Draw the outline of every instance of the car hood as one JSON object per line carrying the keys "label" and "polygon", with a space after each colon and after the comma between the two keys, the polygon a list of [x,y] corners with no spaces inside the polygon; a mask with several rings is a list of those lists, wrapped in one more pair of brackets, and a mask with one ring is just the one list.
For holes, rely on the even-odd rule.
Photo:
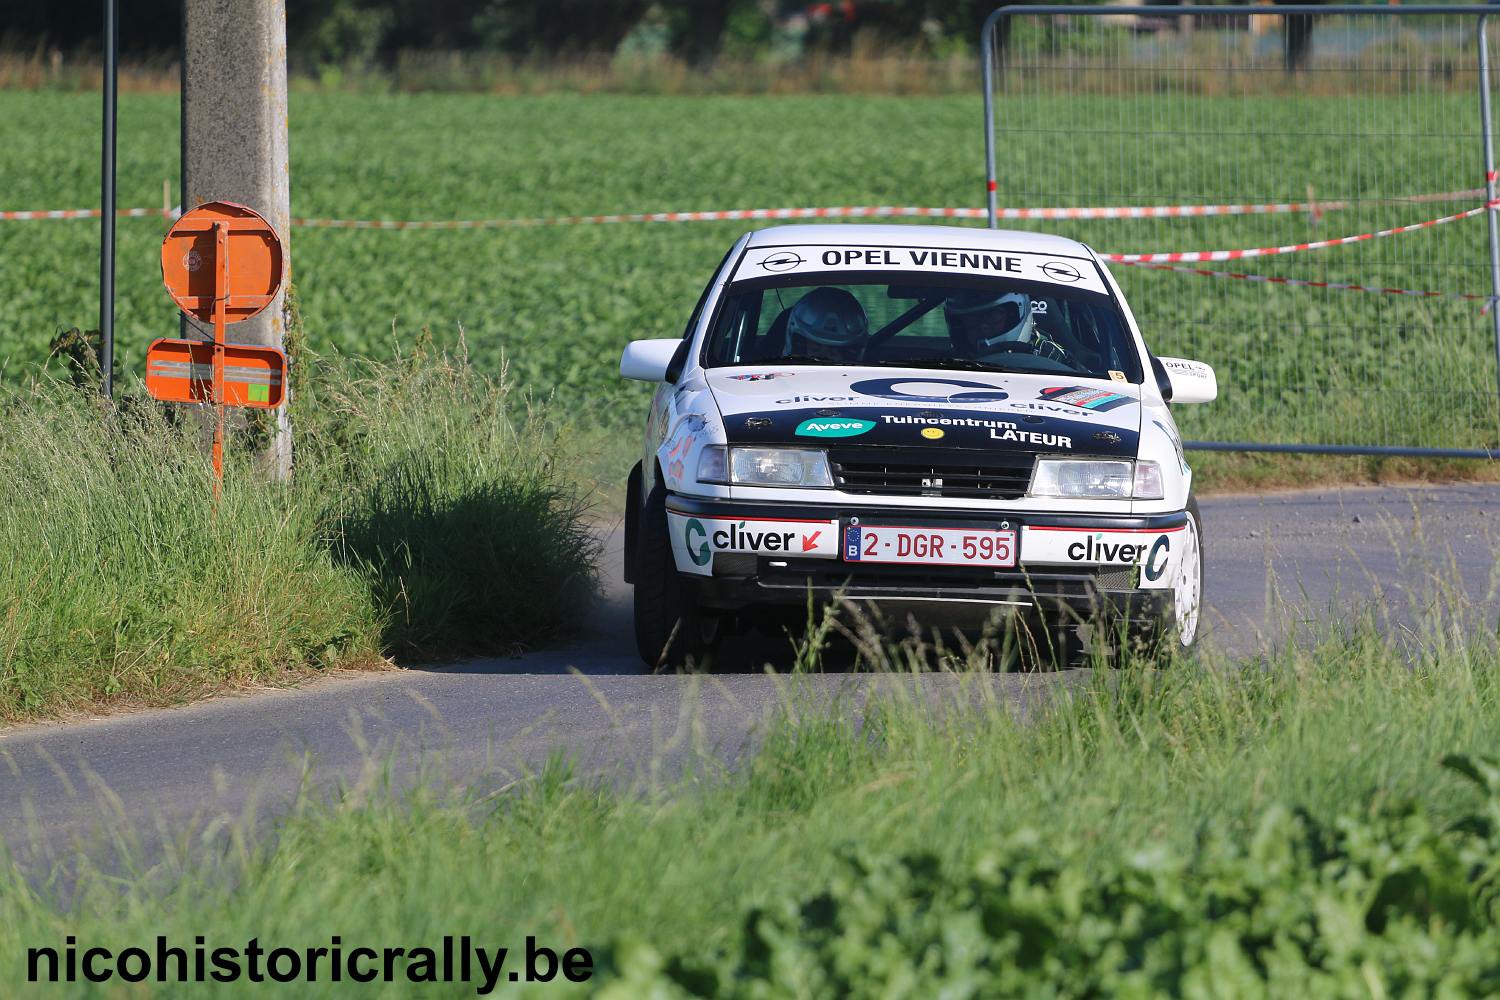
{"label": "car hood", "polygon": [[731,443],[927,446],[1134,457],[1137,453],[1141,423],[1140,386],[1129,383],[1061,376],[880,367],[788,366],[718,368],[704,373]]}

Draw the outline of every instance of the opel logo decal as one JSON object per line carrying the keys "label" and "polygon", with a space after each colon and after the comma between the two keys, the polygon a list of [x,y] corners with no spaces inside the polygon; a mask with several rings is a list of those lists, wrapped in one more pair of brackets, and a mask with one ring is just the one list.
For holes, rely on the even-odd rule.
{"label": "opel logo decal", "polygon": [[760,266],[769,271],[785,271],[796,267],[804,263],[804,258],[793,251],[783,250],[774,253],[762,259]]}
{"label": "opel logo decal", "polygon": [[1081,280],[1082,276],[1079,270],[1070,264],[1058,261],[1053,261],[1042,265],[1041,269],[1044,274],[1056,281],[1069,283]]}

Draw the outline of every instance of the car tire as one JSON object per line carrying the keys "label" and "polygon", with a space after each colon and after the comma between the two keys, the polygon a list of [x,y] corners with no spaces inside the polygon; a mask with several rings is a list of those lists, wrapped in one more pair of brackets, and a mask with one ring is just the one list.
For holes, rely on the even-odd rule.
{"label": "car tire", "polygon": [[665,491],[659,477],[644,505],[635,515],[639,518],[634,533],[636,547],[632,565],[634,580],[634,625],[638,652],[645,664],[654,670],[675,669],[704,665],[716,637],[717,620],[703,614],[697,606],[690,587],[677,571],[669,536],[665,505]]}
{"label": "car tire", "polygon": [[[1158,620],[1148,625],[1137,625],[1124,638],[1132,655],[1123,658],[1126,662],[1163,666],[1191,654],[1196,648],[1201,630],[1204,570],[1204,550],[1200,516],[1196,499],[1191,497],[1185,511],[1188,516],[1184,539],[1186,549],[1177,578],[1173,581],[1170,605]],[[1117,665],[1121,665],[1121,658],[1117,658]]]}
{"label": "car tire", "polygon": [[636,581],[635,562],[637,550],[638,516],[641,504],[642,472],[642,464],[638,462],[632,468],[627,481],[626,512],[623,529],[624,533],[622,548],[622,574],[624,582],[633,585]]}
{"label": "car tire", "polygon": [[1089,652],[1089,648],[1080,634],[1078,626],[1070,622],[1065,622],[1052,629],[1049,636],[1050,642],[1050,664],[1053,669],[1060,670],[1076,669],[1090,665],[1092,661]]}
{"label": "car tire", "polygon": [[1157,633],[1160,638],[1157,648],[1157,660],[1170,662],[1173,657],[1189,653],[1197,643],[1200,632],[1204,574],[1204,549],[1200,515],[1196,498],[1190,498],[1186,510],[1188,516],[1184,536],[1185,548],[1177,577],[1174,581],[1170,613],[1160,621]]}

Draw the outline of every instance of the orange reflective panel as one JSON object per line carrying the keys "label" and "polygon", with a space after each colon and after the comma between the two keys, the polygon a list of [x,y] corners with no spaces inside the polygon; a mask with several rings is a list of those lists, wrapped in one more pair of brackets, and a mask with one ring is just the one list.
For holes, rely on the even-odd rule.
{"label": "orange reflective panel", "polygon": [[165,402],[199,403],[222,402],[227,405],[270,409],[280,406],[285,397],[286,361],[284,353],[277,348],[251,345],[227,344],[223,347],[224,400],[213,400],[213,361],[214,345],[210,342],[160,338],[148,347],[146,366],[146,387],[152,397]]}

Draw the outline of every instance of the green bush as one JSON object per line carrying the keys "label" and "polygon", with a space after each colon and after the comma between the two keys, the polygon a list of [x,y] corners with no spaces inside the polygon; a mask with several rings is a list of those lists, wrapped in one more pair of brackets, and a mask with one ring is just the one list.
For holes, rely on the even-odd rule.
{"label": "green bush", "polygon": [[200,423],[183,410],[153,404],[128,387],[117,408],[106,406],[89,390],[38,375],[0,386],[0,479],[7,483],[0,509],[0,721],[50,714],[116,701],[173,703],[228,685],[271,681],[303,668],[372,660],[381,652],[423,655],[484,648],[503,650],[553,637],[577,621],[593,587],[594,540],[582,523],[583,504],[552,468],[544,414],[513,411],[508,388],[458,362],[441,358],[389,367],[313,361],[306,400],[298,402],[298,459],[292,485],[270,483],[243,444],[257,437],[252,424],[229,449],[223,499],[215,506]]}
{"label": "green bush", "polygon": [[946,866],[931,852],[898,856],[867,850],[850,852],[827,888],[750,909],[732,949],[709,956],[690,946],[660,954],[639,944],[626,944],[605,957],[618,995],[777,996],[1150,996],[1490,996],[1500,988],[1500,763],[1457,755],[1444,763],[1473,780],[1487,796],[1481,810],[1447,826],[1412,804],[1323,823],[1302,810],[1270,806],[1243,843],[1218,828],[1204,831],[1188,855],[1130,844],[1104,872],[1089,872],[1072,831],[1025,831],[1006,837],[971,867]]}

